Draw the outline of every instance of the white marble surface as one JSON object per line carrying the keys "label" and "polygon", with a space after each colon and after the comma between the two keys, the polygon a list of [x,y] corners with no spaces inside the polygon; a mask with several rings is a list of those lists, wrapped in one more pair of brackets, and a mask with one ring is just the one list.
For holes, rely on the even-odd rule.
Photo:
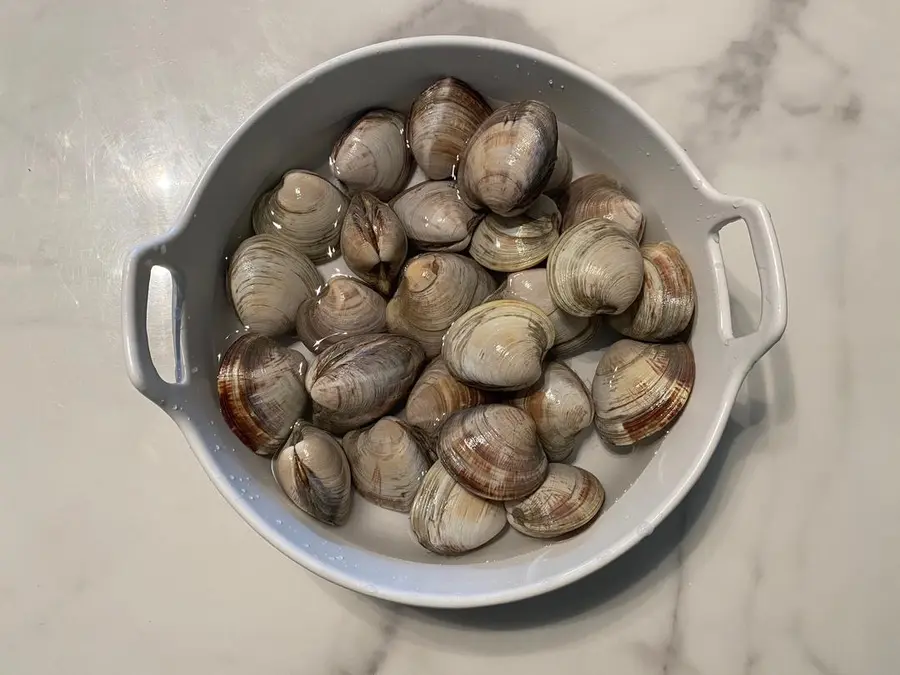
{"label": "white marble surface", "polygon": [[[327,2],[111,0],[15,2],[0,2],[0,264],[3,469],[0,473],[0,669],[4,673],[268,673],[380,675],[580,672],[698,674],[870,675],[895,673],[900,662],[900,561],[897,418],[900,341],[897,177],[900,172],[900,6],[890,0],[680,0],[553,0]],[[168,418],[131,388],[122,366],[119,295],[122,257],[134,243],[168,228],[201,167],[235,126],[272,90],[323,58],[387,37],[445,32],[480,34],[523,42],[563,55],[605,76],[631,95],[678,137],[718,189],[763,199],[776,219],[788,278],[791,316],[786,337],[751,373],[713,463],[691,495],[654,535],[609,568],[568,589],[512,607],[452,613],[403,609],[371,601],[318,580],[265,544],[218,496]],[[756,308],[747,248],[737,240],[728,252],[739,319]],[[158,299],[154,327],[162,332],[168,308]]]}

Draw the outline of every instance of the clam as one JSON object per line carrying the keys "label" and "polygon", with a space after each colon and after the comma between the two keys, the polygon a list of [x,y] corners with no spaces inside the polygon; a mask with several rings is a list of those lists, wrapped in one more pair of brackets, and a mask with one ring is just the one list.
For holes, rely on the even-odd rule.
{"label": "clam", "polygon": [[391,202],[391,206],[403,224],[407,238],[421,250],[455,252],[465,250],[471,239],[471,233],[482,217],[462,200],[456,183],[452,181],[427,181],[414,186],[401,193]]}
{"label": "clam", "polygon": [[600,314],[619,314],[625,311],[639,295],[643,281],[643,263],[640,251],[633,238],[617,227],[611,227],[609,221],[594,218],[564,232],[548,258],[547,270],[549,290],[554,303],[569,314],[584,317]]}
{"label": "clam", "polygon": [[386,316],[387,325],[390,332],[411,337],[421,344],[429,358],[440,354],[443,337],[451,323],[472,307],[479,304],[497,287],[489,273],[472,260],[459,255],[448,253],[427,253],[412,258],[404,269],[400,283],[394,296],[387,305]]}
{"label": "clam", "polygon": [[537,538],[553,538],[572,532],[589,523],[599,512],[605,499],[605,492],[599,481],[592,473],[575,466],[551,463],[544,481],[538,489],[523,500],[506,502],[507,520],[512,527],[525,535]]}
{"label": "clam", "polygon": [[640,206],[619,182],[604,174],[595,173],[583,176],[571,183],[561,200],[561,209],[563,214],[562,225],[563,232],[584,221],[599,218],[616,223],[626,231],[639,243],[643,235],[646,219]]}
{"label": "clam", "polygon": [[291,332],[298,308],[307,299],[314,296],[322,281],[320,274],[309,258],[284,239],[270,234],[253,235],[240,244],[231,261],[228,270],[228,286],[230,298],[241,322],[251,331],[268,336],[276,336]]}
{"label": "clam", "polygon": [[555,462],[563,461],[570,456],[575,446],[575,440],[579,433],[590,426],[594,415],[592,399],[585,386],[577,374],[565,364],[558,362],[548,362],[545,367],[542,378],[529,389],[513,400],[513,404],[528,413],[535,422],[539,439],[550,461]]}
{"label": "clam", "polygon": [[364,498],[387,509],[408,513],[421,482],[431,465],[425,439],[422,433],[406,425],[396,418],[388,416],[382,418],[372,426],[364,430],[350,431],[343,437],[342,444],[350,465],[354,485]]}
{"label": "clam", "polygon": [[546,269],[538,268],[509,274],[504,282],[487,300],[505,299],[510,300],[519,300],[533,304],[546,314],[554,326],[556,337],[552,353],[557,356],[566,356],[576,352],[593,338],[598,322],[593,318],[573,316],[561,310],[552,300],[549,290]]}
{"label": "clam", "polygon": [[451,325],[444,338],[442,354],[450,372],[456,379],[482,389],[514,391],[528,387],[541,377],[542,361],[555,340],[555,331],[548,317],[533,304],[512,300],[495,300],[475,307],[464,314]]}
{"label": "clam", "polygon": [[332,184],[317,174],[308,171],[294,170],[285,173],[279,186],[262,196],[255,207],[252,216],[253,229],[258,234],[272,234],[283,237],[318,265],[338,256],[341,224],[347,209],[348,199]]}
{"label": "clam", "polygon": [[562,195],[568,187],[572,179],[573,173],[573,166],[571,154],[565,145],[559,140],[557,147],[557,160],[552,174],[544,190],[545,193],[552,196]]}
{"label": "clam", "polygon": [[217,376],[217,387],[221,411],[228,426],[245,445],[259,455],[271,455],[281,447],[290,432],[292,426],[302,415],[307,402],[307,394],[302,383],[307,362],[300,353],[280,345],[268,337],[247,333],[233,342],[223,356]]}
{"label": "clam", "polygon": [[427,473],[413,502],[410,513],[410,523],[413,534],[424,548],[441,555],[460,555],[485,545],[502,532],[506,525],[506,513],[502,505],[477,497],[458,484],[440,463],[436,462]]}
{"label": "clam", "polygon": [[504,105],[487,118],[476,131],[465,148],[460,160],[458,175],[461,193],[466,201],[476,207],[483,207],[501,216],[513,216],[524,212],[546,187],[554,170],[557,157],[558,132],[556,116],[546,104],[536,101],[526,101]]}
{"label": "clam", "polygon": [[409,145],[416,162],[430,180],[439,180],[451,177],[466,145],[477,128],[491,113],[491,108],[479,94],[465,83],[455,78],[445,77],[428,87],[415,99],[410,110],[408,130]]}
{"label": "clam", "polygon": [[651,341],[663,340],[676,335],[688,327],[694,312],[695,296],[693,281],[690,269],[677,248],[670,241],[641,246],[643,261],[644,279],[641,293],[632,305],[622,314],[611,318],[610,325],[620,333],[638,340]]}
{"label": "clam", "polygon": [[313,361],[306,376],[306,388],[314,402],[313,423],[335,433],[343,433],[368,424],[386,413],[405,397],[414,382],[424,360],[424,353],[418,343],[406,337],[386,334],[356,336],[339,342],[322,351]]}
{"label": "clam", "polygon": [[489,394],[460,382],[451,375],[443,358],[439,357],[433,360],[424,370],[410,392],[405,409],[405,416],[408,423],[430,434],[435,433],[451,413],[489,402]]}
{"label": "clam", "polygon": [[272,460],[272,471],[276,481],[292,502],[304,512],[320,521],[330,525],[341,525],[348,520],[352,503],[352,487],[350,466],[338,441],[328,433],[302,421],[294,425],[284,446]]}
{"label": "clam", "polygon": [[484,498],[501,501],[523,498],[536,490],[543,482],[547,469],[547,458],[540,446],[534,421],[524,411],[508,405],[490,404],[457,412],[446,421],[439,432],[436,449],[439,460],[454,479],[472,493]]}
{"label": "clam", "polygon": [[363,334],[386,332],[385,313],[386,302],[383,297],[357,279],[345,276],[334,276],[320,290],[316,296],[308,299],[299,308],[296,319],[297,334],[306,347],[315,353],[350,336]]}
{"label": "clam", "polygon": [[654,437],[668,426],[681,412],[689,399],[695,376],[694,355],[686,343],[660,344],[649,344],[623,339],[610,346],[603,354],[598,364],[592,386],[592,393],[595,409],[595,424],[602,438],[613,445],[626,446]]}
{"label": "clam", "polygon": [[542,194],[522,215],[507,217],[489,214],[482,220],[474,231],[469,249],[471,257],[488,269],[504,272],[514,272],[530,268],[542,262],[548,255],[559,237],[560,214],[553,200]]}
{"label": "clam", "polygon": [[407,239],[402,223],[390,207],[369,193],[363,192],[352,197],[343,223],[340,242],[342,254],[349,269],[383,295],[389,294],[393,283],[400,272],[407,253]]}
{"label": "clam", "polygon": [[351,194],[366,191],[383,200],[389,200],[404,188],[414,167],[407,146],[405,127],[405,117],[400,113],[385,109],[368,111],[349,127],[335,144],[329,160],[333,175],[345,186]]}

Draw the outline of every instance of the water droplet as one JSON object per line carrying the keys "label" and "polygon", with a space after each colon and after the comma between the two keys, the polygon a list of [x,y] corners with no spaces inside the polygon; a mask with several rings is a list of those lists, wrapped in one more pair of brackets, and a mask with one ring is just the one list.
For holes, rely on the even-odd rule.
{"label": "water droplet", "polygon": [[343,561],[343,559],[344,559],[342,555],[338,555],[334,558],[338,561]]}
{"label": "water droplet", "polygon": [[282,525],[282,520],[280,519],[276,519],[275,523],[278,525]]}
{"label": "water droplet", "polygon": [[235,480],[235,476],[232,474],[230,474],[229,477],[229,479],[233,481]]}
{"label": "water droplet", "polygon": [[195,366],[191,368],[190,371],[192,374],[196,374],[199,372],[199,368],[196,366]]}
{"label": "water droplet", "polygon": [[564,90],[565,89],[565,85],[564,84],[560,84],[560,90]]}
{"label": "water droplet", "polygon": [[220,449],[220,445],[216,444],[214,447],[214,452],[218,452]]}
{"label": "water droplet", "polygon": [[517,68],[515,69],[519,69],[521,68],[520,64],[517,63],[515,67]]}
{"label": "water droplet", "polygon": [[554,85],[554,83],[553,79],[549,79],[548,81],[548,85],[551,87],[555,86]]}
{"label": "water droplet", "polygon": [[171,407],[171,410],[174,411],[178,411],[180,408],[177,404],[173,404]]}
{"label": "water droplet", "polygon": [[210,427],[214,426],[214,420],[209,420],[208,424],[209,424]]}
{"label": "water droplet", "polygon": [[241,491],[240,489],[241,494],[246,494],[246,490],[245,488],[241,488]]}
{"label": "water droplet", "polygon": [[651,154],[650,152],[646,152],[645,154],[648,158],[649,156],[650,158]]}
{"label": "water droplet", "polygon": [[159,246],[159,252],[164,255],[167,251],[167,245],[165,244],[163,244]]}

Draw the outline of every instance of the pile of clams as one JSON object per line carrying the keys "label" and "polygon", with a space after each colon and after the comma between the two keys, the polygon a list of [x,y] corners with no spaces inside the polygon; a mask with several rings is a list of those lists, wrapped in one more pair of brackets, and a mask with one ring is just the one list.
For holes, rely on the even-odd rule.
{"label": "pile of clams", "polygon": [[[635,197],[615,178],[594,172],[574,179],[569,151],[560,141],[557,118],[547,104],[529,99],[493,108],[479,92],[449,76],[424,89],[407,112],[379,109],[363,112],[335,142],[326,176],[301,168],[290,170],[252,209],[253,235],[241,243],[226,269],[229,298],[247,332],[234,341],[221,359],[217,385],[223,417],[243,445],[272,461],[273,475],[289,500],[310,517],[334,527],[347,522],[357,498],[408,515],[412,537],[426,549],[440,555],[460,555],[487,544],[509,527],[529,537],[548,539],[580,531],[600,513],[606,493],[598,477],[572,463],[588,430],[593,429],[608,446],[642,446],[663,434],[687,405],[694,381],[694,357],[686,339],[696,305],[693,279],[685,259],[671,242],[642,242],[647,218]],[[602,349],[590,387],[562,360],[584,351],[604,324],[621,336]],[[349,273],[333,274],[339,255]],[[325,279],[317,266],[328,263],[331,271]]]}

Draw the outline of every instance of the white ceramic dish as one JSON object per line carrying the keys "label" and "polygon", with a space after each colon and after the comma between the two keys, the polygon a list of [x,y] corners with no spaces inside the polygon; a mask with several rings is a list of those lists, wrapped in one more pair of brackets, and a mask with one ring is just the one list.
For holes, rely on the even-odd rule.
{"label": "white ceramic dish", "polygon": [[[469,607],[513,601],[561,587],[607,564],[647,535],[679,503],[704,469],[720,438],[739,387],[750,368],[783,334],[787,317],[785,284],[776,236],[767,209],[754,200],[723,195],[710,186],[674,140],[630,99],[591,73],[561,59],[523,46],[472,37],[423,37],[373,45],[333,59],[309,71],[279,91],[239,128],[203,173],[178,223],[167,236],[139,247],[128,260],[124,286],[124,322],[128,372],[135,386],[167,412],[182,430],[204,469],[229,503],[270,543],[312,572],[348,588],[401,603],[442,607]],[[594,434],[585,439],[576,463],[595,471],[607,489],[608,500],[600,519],[578,536],[548,545],[510,531],[486,548],[458,559],[442,559],[419,548],[407,530],[405,516],[380,510],[357,498],[350,524],[336,530],[311,521],[289,504],[271,478],[269,462],[242,447],[219,414],[215,383],[218,357],[226,336],[239,327],[224,293],[225,259],[249,231],[249,210],[254,200],[288,168],[318,166],[349,118],[364,108],[408,102],[435,78],[452,73],[489,97],[501,100],[540,98],[553,107],[560,119],[600,148],[649,213],[647,240],[672,239],[693,269],[698,302],[691,342],[697,360],[696,386],[685,412],[658,448],[618,456],[603,449]],[[718,230],[736,218],[745,220],[759,272],[762,295],[761,322],[754,334],[733,338]],[[163,381],[151,363],[146,326],[148,284],[152,266],[168,268],[175,284],[173,322],[176,345],[176,384]],[[591,353],[575,358],[575,369],[589,382],[598,356]]]}

